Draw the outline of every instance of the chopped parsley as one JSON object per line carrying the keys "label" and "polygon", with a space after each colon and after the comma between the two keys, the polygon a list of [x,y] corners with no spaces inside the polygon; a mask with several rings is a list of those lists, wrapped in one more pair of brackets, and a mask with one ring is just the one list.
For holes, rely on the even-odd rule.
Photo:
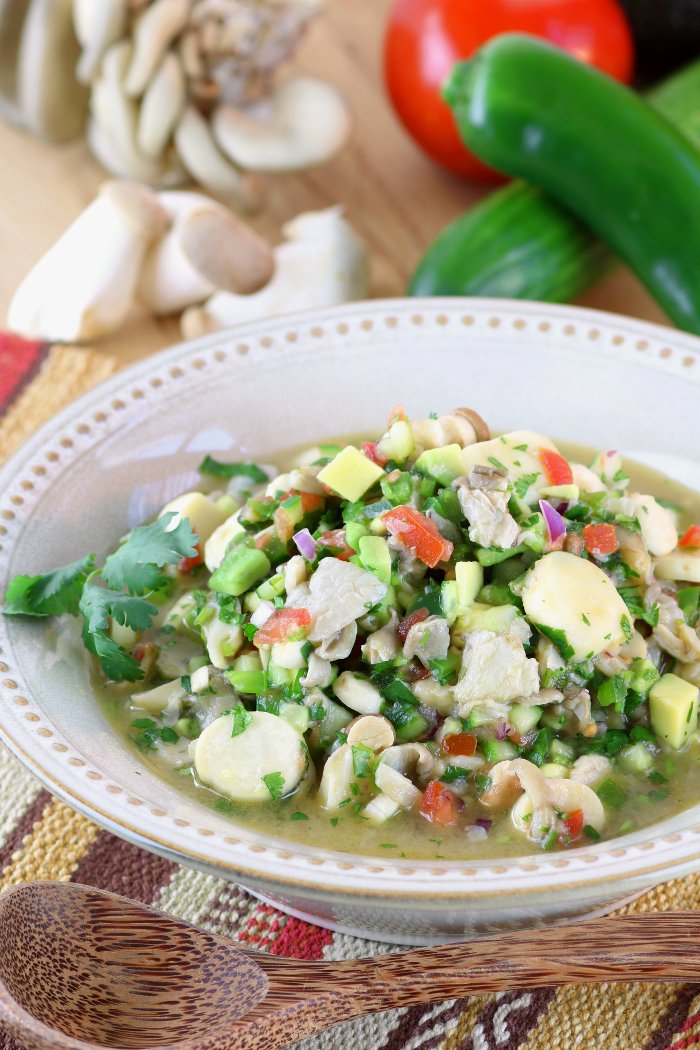
{"label": "chopped parsley", "polygon": [[283,774],[277,771],[264,775],[261,779],[266,786],[273,800],[279,799],[282,795],[284,790],[285,782]]}

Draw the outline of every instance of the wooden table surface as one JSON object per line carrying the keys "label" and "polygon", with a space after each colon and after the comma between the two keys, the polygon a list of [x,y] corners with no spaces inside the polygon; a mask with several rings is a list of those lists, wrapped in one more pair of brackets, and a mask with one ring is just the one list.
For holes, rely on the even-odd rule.
{"label": "wooden table surface", "polygon": [[[382,31],[390,0],[326,0],[326,12],[313,26],[299,51],[296,66],[336,84],[349,100],[354,116],[354,132],[349,146],[333,162],[310,172],[271,179],[265,208],[252,224],[276,243],[282,223],[300,212],[343,202],[350,219],[369,245],[372,263],[372,297],[403,295],[408,278],[429,242],[447,222],[481,197],[485,189],[448,175],[424,157],[400,128],[386,99],[381,78]],[[65,147],[46,146],[15,129],[0,124],[0,317],[4,317],[13,291],[27,270],[89,201],[105,175],[81,141]],[[178,320],[157,321],[137,314],[127,328],[99,345],[123,364],[164,347],[180,338]],[[664,317],[630,273],[619,268],[581,300],[586,305],[657,321]]]}

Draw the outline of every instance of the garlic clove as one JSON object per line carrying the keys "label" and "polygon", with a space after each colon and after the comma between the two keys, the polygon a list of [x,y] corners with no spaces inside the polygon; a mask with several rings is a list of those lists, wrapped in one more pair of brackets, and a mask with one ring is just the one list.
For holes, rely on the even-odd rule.
{"label": "garlic clove", "polygon": [[164,56],[167,49],[186,24],[191,11],[191,0],[156,0],[145,9],[136,25],[133,35],[134,45],[133,55],[125,79],[125,91],[130,97],[137,98],[143,94],[150,79]]}
{"label": "garlic clove", "polygon": [[262,191],[260,180],[249,172],[241,172],[220,152],[214,140],[208,122],[194,106],[187,106],[175,129],[175,144],[182,163],[192,177],[210,191],[235,207],[248,211],[255,209],[261,203]]}
{"label": "garlic clove", "polygon": [[127,30],[129,14],[129,0],[101,0],[97,3],[93,0],[74,0],[73,13],[74,29],[82,50],[76,69],[77,78],[81,83],[88,84],[97,76],[103,58],[108,48],[122,37]]}
{"label": "garlic clove", "polygon": [[185,78],[180,63],[174,54],[168,52],[150,81],[141,101],[136,139],[139,150],[144,156],[156,160],[162,155],[184,108],[186,100],[186,89]]}

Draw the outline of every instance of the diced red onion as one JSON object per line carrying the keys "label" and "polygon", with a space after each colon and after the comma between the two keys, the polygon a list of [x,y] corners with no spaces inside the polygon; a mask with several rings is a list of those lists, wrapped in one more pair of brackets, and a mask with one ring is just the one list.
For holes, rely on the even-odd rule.
{"label": "diced red onion", "polygon": [[485,831],[489,831],[492,826],[493,822],[491,819],[483,818],[479,818],[474,822],[476,826],[483,828]]}
{"label": "diced red onion", "polygon": [[496,731],[496,736],[498,740],[504,740],[510,731],[510,726],[506,722],[502,722],[498,727]]}
{"label": "diced red onion", "polygon": [[276,607],[270,602],[263,599],[251,615],[250,620],[251,623],[258,628],[263,626],[274,612]]}
{"label": "diced red onion", "polygon": [[539,504],[547,526],[550,542],[554,543],[566,534],[566,523],[561,515],[545,500],[540,500]]}
{"label": "diced red onion", "polygon": [[316,550],[317,546],[316,542],[308,529],[302,529],[293,535],[293,540],[301,555],[308,561],[313,561],[316,555]]}

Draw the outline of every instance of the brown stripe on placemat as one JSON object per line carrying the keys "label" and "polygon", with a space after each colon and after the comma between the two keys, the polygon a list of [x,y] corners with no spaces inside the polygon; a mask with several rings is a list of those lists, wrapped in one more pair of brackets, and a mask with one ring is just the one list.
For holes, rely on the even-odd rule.
{"label": "brown stripe on placemat", "polygon": [[51,802],[52,798],[48,791],[42,789],[37,797],[24,812],[17,823],[0,848],[0,875],[11,861],[14,855],[21,847],[26,837],[30,835],[36,824],[40,821],[47,806]]}
{"label": "brown stripe on placemat", "polygon": [[693,1028],[700,1020],[700,1015],[695,1012],[697,1008],[697,988],[693,985],[686,985],[681,990],[664,1016],[660,1018],[659,1026],[649,1042],[645,1045],[644,1050],[667,1050],[669,1045],[674,1046],[679,1050],[678,1043],[690,1036]]}
{"label": "brown stripe on placemat", "polygon": [[45,358],[42,366],[29,385],[24,387],[15,396],[4,415],[0,419],[0,460],[5,458],[31,436],[33,432],[72,400],[114,373],[118,367],[115,360],[103,354],[84,348],[53,346]]}
{"label": "brown stripe on placemat", "polygon": [[175,863],[118,838],[106,831],[100,831],[78,863],[71,877],[71,881],[86,884],[150,904],[156,900],[161,890],[168,882],[178,867]]}
{"label": "brown stripe on placemat", "polygon": [[472,1044],[478,1045],[480,1050],[512,1050],[522,1045],[546,1011],[555,994],[555,989],[530,990],[516,990],[498,994],[492,997],[475,1022],[473,1029],[466,1040],[459,1046],[457,1050],[471,1050]]}

